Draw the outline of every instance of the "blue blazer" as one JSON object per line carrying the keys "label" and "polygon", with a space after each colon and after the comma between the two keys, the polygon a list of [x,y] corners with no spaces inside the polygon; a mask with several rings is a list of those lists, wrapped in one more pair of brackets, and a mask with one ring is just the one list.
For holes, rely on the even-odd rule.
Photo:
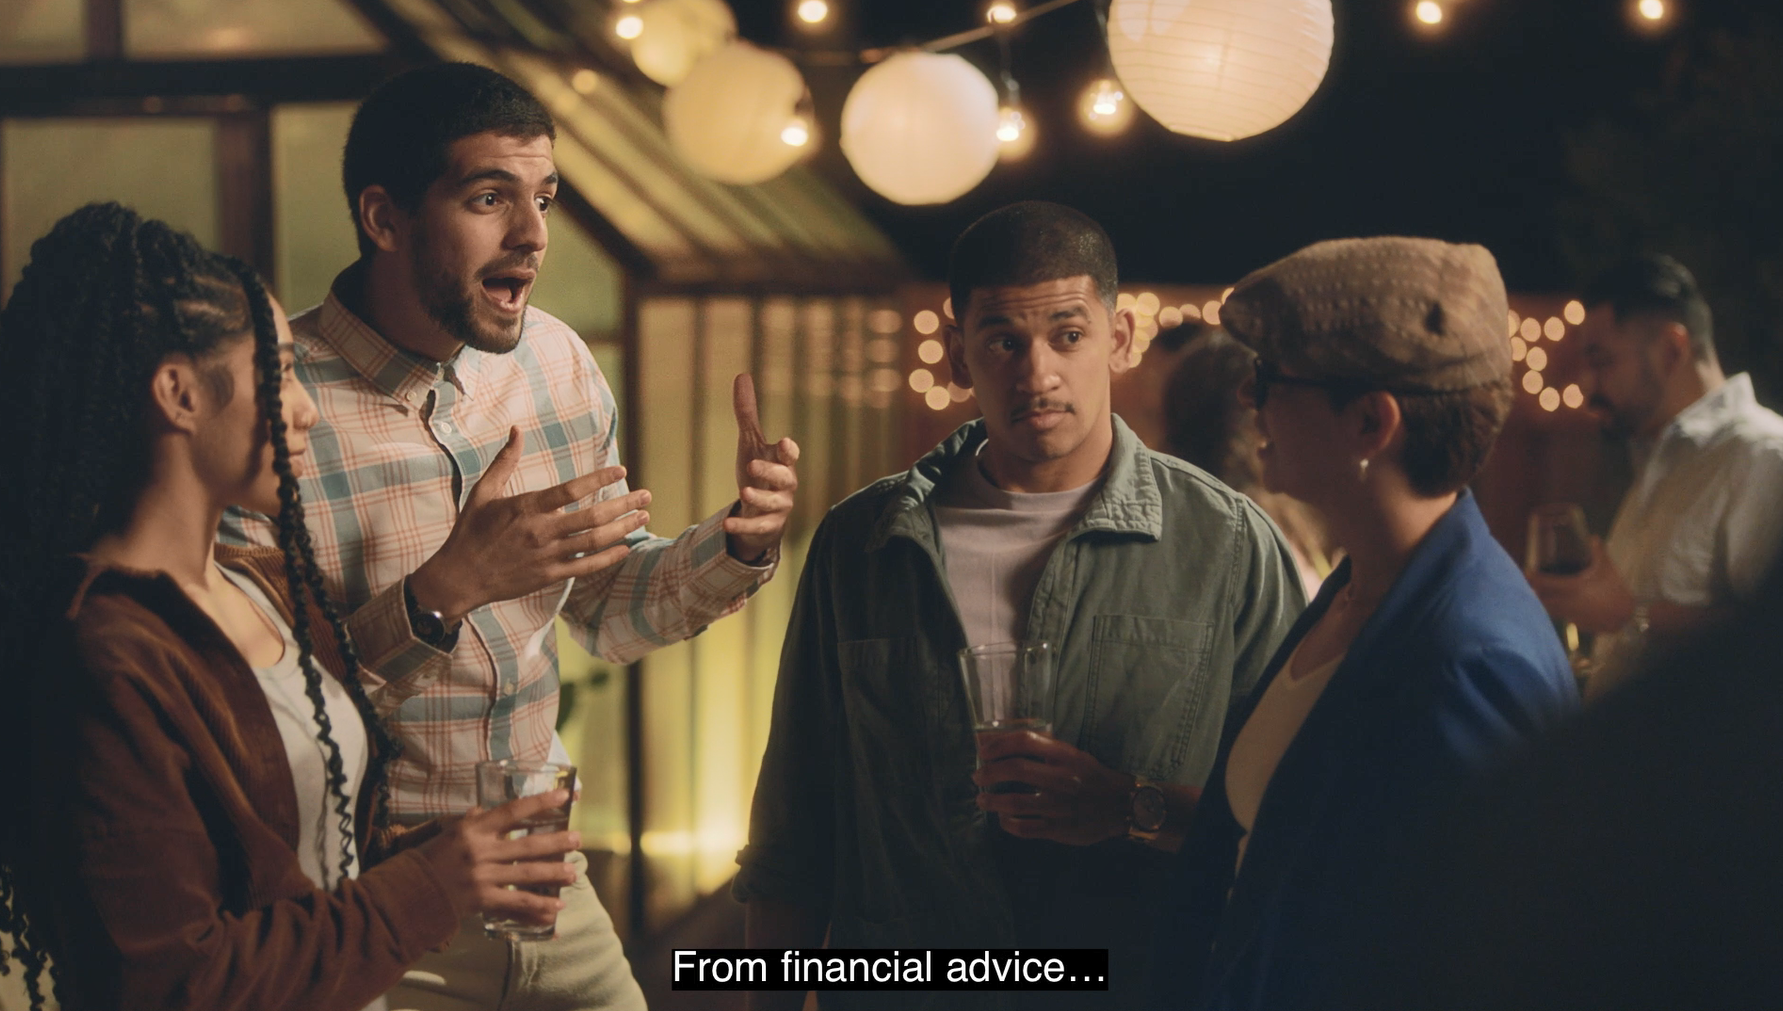
{"label": "blue blazer", "polygon": [[1240,829],[1227,802],[1224,777],[1232,739],[1301,639],[1349,579],[1348,561],[1333,574],[1282,644],[1248,702],[1236,707],[1189,834],[1179,854],[1152,964],[1154,1006],[1161,1011],[1295,1011],[1332,1001],[1347,959],[1375,932],[1369,918],[1407,856],[1418,826],[1467,781],[1568,717],[1579,705],[1575,682],[1550,620],[1512,560],[1491,536],[1470,492],[1463,491],[1454,507],[1433,527],[1353,644],[1274,772],[1261,803],[1240,875],[1233,875]]}

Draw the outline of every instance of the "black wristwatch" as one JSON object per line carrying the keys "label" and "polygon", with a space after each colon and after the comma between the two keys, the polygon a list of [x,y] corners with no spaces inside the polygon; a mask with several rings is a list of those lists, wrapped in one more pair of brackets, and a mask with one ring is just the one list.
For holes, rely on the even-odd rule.
{"label": "black wristwatch", "polygon": [[1135,776],[1135,784],[1131,794],[1128,833],[1128,838],[1141,842],[1149,843],[1157,838],[1167,820],[1168,812],[1167,798],[1159,786],[1141,776]]}
{"label": "black wristwatch", "polygon": [[423,643],[442,652],[451,652],[456,643],[461,622],[456,623],[448,630],[441,612],[421,609],[406,578],[403,584],[403,591],[408,620],[412,634]]}

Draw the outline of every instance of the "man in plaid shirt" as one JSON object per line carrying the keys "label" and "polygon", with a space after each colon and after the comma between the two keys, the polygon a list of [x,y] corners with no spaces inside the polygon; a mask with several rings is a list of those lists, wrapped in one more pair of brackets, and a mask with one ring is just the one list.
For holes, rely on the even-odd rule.
{"label": "man in plaid shirt", "polygon": [[[797,446],[788,438],[770,446],[760,432],[750,378],[737,377],[739,502],[668,541],[645,532],[649,491],[628,489],[616,448],[613,395],[585,345],[568,326],[526,303],[547,246],[547,216],[557,188],[551,117],[532,96],[496,72],[466,64],[442,64],[411,71],[382,86],[358,110],[347,144],[343,173],[362,256],[338,277],[324,303],[293,318],[301,377],[322,414],[298,468],[317,556],[333,598],[346,608],[373,698],[403,741],[404,753],[392,769],[393,819],[404,824],[463,812],[475,805],[474,763],[488,758],[567,759],[553,729],[559,701],[554,620],[560,613],[583,646],[614,663],[689,637],[731,612],[771,576],[796,485]],[[426,957],[390,996],[391,1008],[641,1009],[644,1001],[577,852],[567,866],[561,902],[539,898],[539,920],[557,919],[557,938],[540,943],[486,938],[473,916],[447,950]],[[271,543],[272,530],[262,517],[238,515],[224,521],[226,538]]]}

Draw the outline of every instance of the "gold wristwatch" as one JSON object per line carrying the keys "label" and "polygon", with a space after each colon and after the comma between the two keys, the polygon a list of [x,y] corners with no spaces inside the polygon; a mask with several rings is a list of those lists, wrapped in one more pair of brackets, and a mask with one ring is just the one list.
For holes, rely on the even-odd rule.
{"label": "gold wristwatch", "polygon": [[1134,785],[1130,795],[1130,807],[1128,819],[1127,837],[1138,842],[1149,843],[1157,839],[1168,817],[1167,797],[1159,786],[1142,776],[1135,775]]}

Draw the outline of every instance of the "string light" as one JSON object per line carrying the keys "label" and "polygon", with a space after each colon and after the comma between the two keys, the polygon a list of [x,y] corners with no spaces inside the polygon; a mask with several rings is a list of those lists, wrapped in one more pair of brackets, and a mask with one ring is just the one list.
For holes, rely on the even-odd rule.
{"label": "string light", "polygon": [[808,25],[817,25],[822,23],[828,18],[830,11],[829,5],[823,0],[801,0],[796,9],[796,15],[798,19]]}
{"label": "string light", "polygon": [[934,333],[939,329],[940,320],[937,314],[931,310],[921,310],[913,316],[912,323],[917,332],[925,335]]}
{"label": "string light", "polygon": [[1519,332],[1526,341],[1531,342],[1539,340],[1541,336],[1541,322],[1530,316],[1522,321]]}
{"label": "string light", "polygon": [[944,356],[944,348],[940,341],[931,339],[922,342],[918,348],[918,358],[926,364],[938,364]]}
{"label": "string light", "polygon": [[810,140],[811,133],[809,123],[802,117],[795,117],[782,130],[780,136],[783,143],[794,148],[804,147]]}
{"label": "string light", "polygon": [[628,14],[621,17],[615,22],[614,29],[615,35],[621,39],[630,40],[637,39],[642,34],[643,26],[642,18],[634,14]]}
{"label": "string light", "polygon": [[1084,122],[1092,131],[1106,135],[1122,132],[1130,123],[1133,117],[1132,106],[1118,83],[1110,78],[1098,78],[1086,88],[1080,101],[1080,114]]}
{"label": "string light", "polygon": [[1007,25],[1014,21],[1018,15],[1015,5],[1004,0],[997,0],[986,9],[986,20],[992,24],[999,25]]}
{"label": "string light", "polygon": [[1541,372],[1531,370],[1525,373],[1522,383],[1524,390],[1531,394],[1537,394],[1543,389],[1544,381]]}
{"label": "string light", "polygon": [[1528,351],[1528,344],[1520,337],[1510,337],[1511,355],[1512,362],[1522,361],[1526,358]]}
{"label": "string light", "polygon": [[1414,17],[1424,25],[1434,27],[1438,25],[1444,20],[1445,14],[1442,6],[1434,0],[1418,0],[1413,9]]}
{"label": "string light", "polygon": [[929,392],[935,385],[935,377],[927,368],[918,368],[910,373],[908,381],[912,390],[919,393]]}
{"label": "string light", "polygon": [[1004,106],[999,111],[999,121],[996,133],[999,141],[1004,144],[1013,144],[1021,138],[1025,130],[1025,118],[1018,108]]}
{"label": "string light", "polygon": [[1539,404],[1544,411],[1553,412],[1560,406],[1562,398],[1560,392],[1551,386],[1542,390],[1539,395]]}
{"label": "string light", "polygon": [[944,410],[949,406],[951,399],[947,390],[939,386],[931,386],[924,395],[925,402],[932,410],[939,411]]}
{"label": "string light", "polygon": [[1508,314],[1509,335],[1514,336],[1518,334],[1521,318],[1515,310],[1510,310]]}
{"label": "string light", "polygon": [[1203,321],[1212,326],[1220,326],[1220,310],[1222,303],[1218,301],[1209,301],[1202,307],[1201,314]]}
{"label": "string light", "polygon": [[1543,372],[1549,363],[1548,354],[1544,348],[1536,346],[1528,348],[1525,359],[1528,368],[1535,372]]}
{"label": "string light", "polygon": [[1584,305],[1578,300],[1570,300],[1563,309],[1563,315],[1566,322],[1576,326],[1582,325],[1586,318],[1586,311]]}
{"label": "string light", "polygon": [[1666,6],[1663,0],[1640,0],[1637,6],[1638,13],[1648,21],[1658,21],[1663,20],[1667,12]]}
{"label": "string light", "polygon": [[1581,387],[1576,384],[1570,384],[1563,390],[1562,399],[1567,407],[1576,409],[1582,406],[1584,402],[1584,398]]}

